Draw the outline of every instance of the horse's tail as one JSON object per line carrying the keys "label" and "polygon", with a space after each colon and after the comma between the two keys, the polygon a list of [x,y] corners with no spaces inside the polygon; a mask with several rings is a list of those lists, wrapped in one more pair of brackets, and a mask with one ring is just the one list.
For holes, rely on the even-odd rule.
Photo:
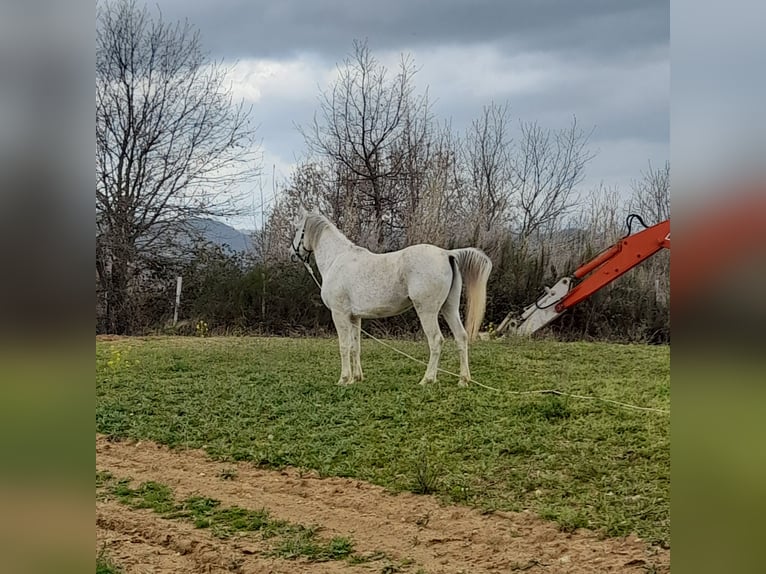
{"label": "horse's tail", "polygon": [[454,257],[464,281],[466,292],[467,309],[465,325],[470,341],[475,340],[484,317],[486,306],[486,286],[492,267],[492,263],[489,257],[480,250],[475,248],[463,248],[449,251],[450,256]]}

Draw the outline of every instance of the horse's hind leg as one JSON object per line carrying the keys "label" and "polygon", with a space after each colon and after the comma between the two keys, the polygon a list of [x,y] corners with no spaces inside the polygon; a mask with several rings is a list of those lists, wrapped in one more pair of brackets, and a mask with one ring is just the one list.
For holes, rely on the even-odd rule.
{"label": "horse's hind leg", "polygon": [[444,338],[440,330],[438,322],[438,311],[426,309],[416,304],[415,309],[420,320],[428,341],[430,353],[430,359],[424,376],[419,384],[426,384],[435,382],[436,380],[439,361]]}
{"label": "horse's hind leg", "polygon": [[458,305],[448,299],[442,309],[442,313],[452,332],[455,338],[458,349],[460,361],[460,373],[459,386],[466,386],[471,379],[468,358],[468,336],[460,318]]}
{"label": "horse's hind leg", "polygon": [[341,375],[338,384],[343,385],[351,384],[353,382],[351,370],[351,359],[354,337],[353,332],[355,328],[352,324],[351,317],[345,313],[333,310],[332,313],[333,320],[338,334],[341,359]]}
{"label": "horse's hind leg", "polygon": [[358,382],[363,381],[363,374],[361,366],[360,354],[361,350],[361,318],[357,317],[351,317],[353,341],[351,355],[351,362],[353,381]]}

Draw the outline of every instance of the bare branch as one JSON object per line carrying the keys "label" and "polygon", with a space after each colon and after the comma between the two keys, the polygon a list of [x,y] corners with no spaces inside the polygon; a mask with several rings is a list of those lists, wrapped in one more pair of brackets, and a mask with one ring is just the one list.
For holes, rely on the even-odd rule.
{"label": "bare branch", "polygon": [[663,166],[654,170],[650,163],[648,170],[640,181],[634,181],[632,185],[633,192],[629,206],[632,212],[638,213],[649,223],[658,223],[670,218],[670,165],[668,161]]}
{"label": "bare branch", "polygon": [[585,166],[594,156],[587,147],[590,135],[577,127],[577,123],[575,118],[568,128],[557,131],[544,129],[535,122],[521,122],[521,141],[516,149],[511,171],[511,182],[513,189],[518,229],[521,236],[527,238],[535,233],[554,228],[576,203],[574,189],[583,179]]}

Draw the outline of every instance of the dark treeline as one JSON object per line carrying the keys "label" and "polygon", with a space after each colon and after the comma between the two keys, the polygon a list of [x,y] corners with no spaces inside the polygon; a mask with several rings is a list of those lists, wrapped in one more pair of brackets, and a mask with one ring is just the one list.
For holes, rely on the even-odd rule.
{"label": "dark treeline", "polygon": [[[205,321],[207,334],[255,334],[291,336],[335,334],[331,316],[321,301],[319,290],[302,265],[286,260],[268,263],[209,244],[199,243],[185,260],[157,260],[147,267],[131,298],[130,333],[171,333],[199,335],[198,322]],[[660,253],[558,319],[543,331],[564,340],[585,339],[659,343],[669,343],[669,253]],[[543,285],[550,285],[607,245],[611,238],[594,243],[585,232],[558,244],[569,248],[565,252],[549,244],[532,252],[523,253],[510,238],[494,252],[494,268],[488,287],[488,302],[484,330],[497,326],[510,311],[518,315],[542,293]],[[420,325],[413,311],[397,317],[365,322],[365,328],[376,334],[403,337],[420,336]],[[184,281],[177,327],[172,326],[176,278],[180,274]],[[105,316],[102,311],[97,317],[97,331],[106,332]]]}

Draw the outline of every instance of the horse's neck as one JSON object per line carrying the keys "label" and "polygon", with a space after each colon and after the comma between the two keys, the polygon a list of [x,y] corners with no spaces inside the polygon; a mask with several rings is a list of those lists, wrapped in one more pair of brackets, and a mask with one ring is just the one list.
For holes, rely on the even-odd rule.
{"label": "horse's neck", "polygon": [[353,243],[347,238],[334,226],[330,226],[323,231],[314,249],[314,255],[317,266],[321,274],[324,275],[326,271],[340,254],[353,247]]}

